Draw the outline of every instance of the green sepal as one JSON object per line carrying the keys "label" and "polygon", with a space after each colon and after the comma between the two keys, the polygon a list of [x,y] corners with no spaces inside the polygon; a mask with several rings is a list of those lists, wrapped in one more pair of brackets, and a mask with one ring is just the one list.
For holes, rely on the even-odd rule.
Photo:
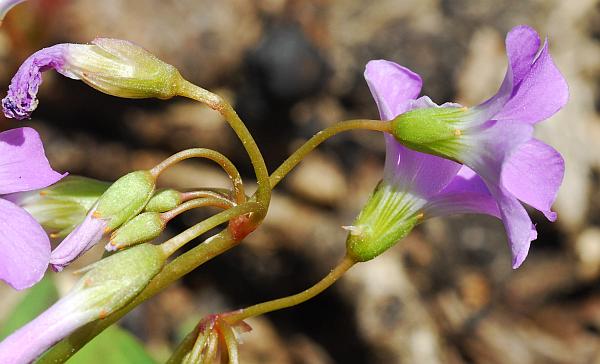
{"label": "green sepal", "polygon": [[122,177],[112,184],[104,194],[99,199],[95,212],[99,218],[106,219],[110,230],[115,229],[138,214],[145,206],[153,194],[155,187],[155,178],[148,170],[142,170],[129,173]]}
{"label": "green sepal", "polygon": [[346,243],[347,254],[357,261],[368,261],[383,253],[407,235],[421,220],[423,215],[419,212],[423,204],[421,199],[399,190],[394,186],[381,182],[375,189],[365,206],[356,219],[352,226],[346,228],[350,231]]}
{"label": "green sepal", "polygon": [[113,250],[120,249],[152,240],[159,236],[165,228],[165,221],[161,218],[161,214],[156,212],[145,212],[136,216],[124,224],[111,235],[110,242],[106,245],[107,250]]}
{"label": "green sepal", "polygon": [[97,90],[115,96],[127,98],[152,98],[167,99],[176,95],[178,86],[183,80],[177,69],[171,65],[164,62],[138,45],[122,40],[106,38],[98,38],[92,41],[92,45],[74,44],[69,45],[64,67],[64,71],[72,74]]}
{"label": "green sepal", "polygon": [[392,133],[396,140],[411,149],[421,152],[436,155],[448,159],[458,161],[459,155],[463,148],[461,137],[463,136],[463,129],[461,131],[462,119],[467,111],[467,108],[451,107],[432,107],[427,108],[411,110],[396,117],[392,122]]}
{"label": "green sepal", "polygon": [[163,189],[156,192],[151,198],[146,205],[144,210],[148,212],[165,212],[173,209],[178,206],[182,203],[182,198],[181,193],[173,189]]}
{"label": "green sepal", "polygon": [[73,311],[84,312],[88,311],[95,312],[101,318],[121,308],[139,293],[162,268],[166,260],[166,256],[160,247],[152,244],[142,244],[107,257],[83,269],[84,274],[68,294],[70,303]]}
{"label": "green sepal", "polygon": [[70,175],[51,186],[38,191],[23,194],[22,200],[17,203],[26,210],[47,230],[51,232],[53,237],[58,237],[65,236],[69,233],[79,224],[83,221],[89,209],[96,203],[99,198],[109,187],[110,183],[89,178]]}

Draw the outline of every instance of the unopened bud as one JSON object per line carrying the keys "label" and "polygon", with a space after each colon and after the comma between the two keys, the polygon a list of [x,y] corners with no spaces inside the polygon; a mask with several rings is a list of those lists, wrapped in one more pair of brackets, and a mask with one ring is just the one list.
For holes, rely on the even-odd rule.
{"label": "unopened bud", "polygon": [[144,210],[148,212],[165,212],[173,209],[181,204],[183,199],[182,198],[181,193],[173,189],[162,189],[164,190],[157,191],[151,198],[145,206]]}
{"label": "unopened bud", "polygon": [[150,241],[158,237],[164,230],[166,225],[164,220],[161,218],[161,214],[156,212],[145,212],[138,215],[123,225],[112,234],[109,242],[105,248],[108,251],[112,251],[138,244]]}
{"label": "unopened bud", "polygon": [[132,172],[122,177],[112,184],[99,200],[98,205],[94,213],[95,217],[103,219],[107,221],[107,229],[113,230],[132,218],[138,214],[144,207],[154,192],[155,186],[155,178],[149,171],[144,170]]}

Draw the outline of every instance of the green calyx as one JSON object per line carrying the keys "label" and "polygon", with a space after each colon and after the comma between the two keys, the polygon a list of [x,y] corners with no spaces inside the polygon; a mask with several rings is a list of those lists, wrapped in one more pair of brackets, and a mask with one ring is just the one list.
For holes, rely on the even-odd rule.
{"label": "green calyx", "polygon": [[112,231],[141,212],[153,194],[155,187],[155,177],[147,170],[138,171],[132,172],[122,177],[112,184],[100,198],[98,204],[94,213],[96,217],[108,220],[108,228]]}
{"label": "green calyx", "polygon": [[450,107],[433,107],[429,108],[416,109],[397,116],[392,122],[392,134],[400,143],[414,150],[430,154],[457,161],[463,147],[462,140],[464,131],[460,129],[463,123],[461,118],[465,115],[467,108]]}
{"label": "green calyx", "polygon": [[348,255],[358,262],[371,260],[381,254],[407,235],[422,219],[424,215],[419,211],[424,204],[423,200],[384,182],[381,182],[376,188],[352,226],[345,228],[350,231],[346,244]]}
{"label": "green calyx", "polygon": [[91,45],[75,44],[70,44],[66,58],[65,71],[72,74],[97,90],[115,96],[127,98],[152,98],[167,99],[176,95],[178,86],[183,80],[180,74],[176,68],[162,61],[152,54],[141,47],[128,41],[106,38],[98,38],[93,40]]}
{"label": "green calyx", "polygon": [[98,318],[102,318],[122,307],[138,294],[161,269],[166,261],[166,257],[159,246],[148,244],[143,244],[118,253],[103,259],[83,269],[84,274],[69,294],[72,311],[91,311],[97,313]]}
{"label": "green calyx", "polygon": [[146,205],[144,209],[147,212],[165,212],[173,209],[178,206],[182,203],[182,198],[181,193],[173,189],[163,189],[156,192],[151,198]]}
{"label": "green calyx", "polygon": [[165,228],[166,224],[164,220],[161,218],[161,214],[157,212],[145,212],[136,216],[124,224],[111,235],[110,241],[105,248],[110,251],[124,248],[130,246],[150,241],[159,236]]}
{"label": "green calyx", "polygon": [[88,211],[108,188],[110,183],[96,180],[94,179],[71,175],[51,186],[36,192],[25,197],[19,204],[25,209],[46,229],[52,232],[52,237],[58,237],[65,236],[73,230],[77,225],[83,221]]}

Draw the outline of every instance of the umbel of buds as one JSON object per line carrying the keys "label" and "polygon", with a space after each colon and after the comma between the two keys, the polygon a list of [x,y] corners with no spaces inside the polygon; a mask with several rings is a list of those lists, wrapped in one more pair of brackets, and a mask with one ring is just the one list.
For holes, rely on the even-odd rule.
{"label": "umbel of buds", "polygon": [[92,321],[104,318],[122,307],[138,294],[161,269],[166,259],[165,255],[159,246],[148,244],[142,244],[101,260],[86,268],[86,272],[69,293],[36,318],[15,332],[0,343],[0,363],[10,363],[15,364],[30,363],[52,345],[68,335],[78,328]]}

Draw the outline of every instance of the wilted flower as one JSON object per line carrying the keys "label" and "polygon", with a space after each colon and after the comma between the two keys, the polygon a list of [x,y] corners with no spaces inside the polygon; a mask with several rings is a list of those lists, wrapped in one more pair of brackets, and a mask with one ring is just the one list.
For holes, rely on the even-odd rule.
{"label": "wilted flower", "polygon": [[70,292],[33,320],[0,342],[0,362],[13,364],[30,363],[54,344],[88,322],[103,318],[121,308],[137,295],[161,269],[166,259],[162,249],[158,246],[147,244],[143,244],[101,260],[86,268],[86,272]]}
{"label": "wilted flower", "polygon": [[[0,278],[16,289],[24,289],[30,287],[41,279],[47,267],[50,253],[50,243],[47,234],[35,219],[26,211],[12,202],[4,198],[0,198],[0,263]],[[45,187],[59,180],[64,176],[52,170],[45,156],[41,140],[37,132],[30,128],[18,128],[0,133],[0,196],[13,193],[33,190]]]}
{"label": "wilted flower", "polygon": [[21,66],[11,81],[7,95],[2,101],[3,110],[6,117],[20,120],[29,118],[38,105],[37,92],[42,81],[41,73],[52,68],[66,77],[83,81],[98,90],[111,95],[129,98],[169,98],[175,95],[175,89],[181,77],[178,71],[172,66],[163,62],[142,48],[128,41],[104,38],[96,38],[91,45],[81,44],[59,44],[40,50],[29,57]]}
{"label": "wilted flower", "polygon": [[[368,64],[365,76],[378,105],[383,120],[393,119],[393,135],[403,144],[415,150],[410,150],[390,136],[386,136],[387,151],[384,179],[357,220],[348,244],[364,256],[372,258],[381,252],[364,242],[373,226],[392,227],[391,231],[414,226],[418,221],[435,216],[468,212],[489,214],[501,218],[505,226],[513,256],[513,268],[519,267],[526,257],[531,241],[538,237],[535,228],[521,203],[525,203],[543,212],[549,220],[554,221],[557,215],[550,210],[564,173],[564,162],[559,153],[549,146],[532,137],[532,125],[549,117],[565,105],[568,95],[567,85],[552,61],[546,42],[539,53],[540,40],[536,32],[527,26],[515,27],[508,35],[506,41],[509,66],[505,79],[497,94],[482,104],[470,110],[455,104],[435,105],[428,97],[412,100],[420,93],[421,81],[419,76],[407,69],[388,61],[373,61]],[[464,167],[448,159],[464,163]],[[388,248],[396,240],[386,242]]]}

